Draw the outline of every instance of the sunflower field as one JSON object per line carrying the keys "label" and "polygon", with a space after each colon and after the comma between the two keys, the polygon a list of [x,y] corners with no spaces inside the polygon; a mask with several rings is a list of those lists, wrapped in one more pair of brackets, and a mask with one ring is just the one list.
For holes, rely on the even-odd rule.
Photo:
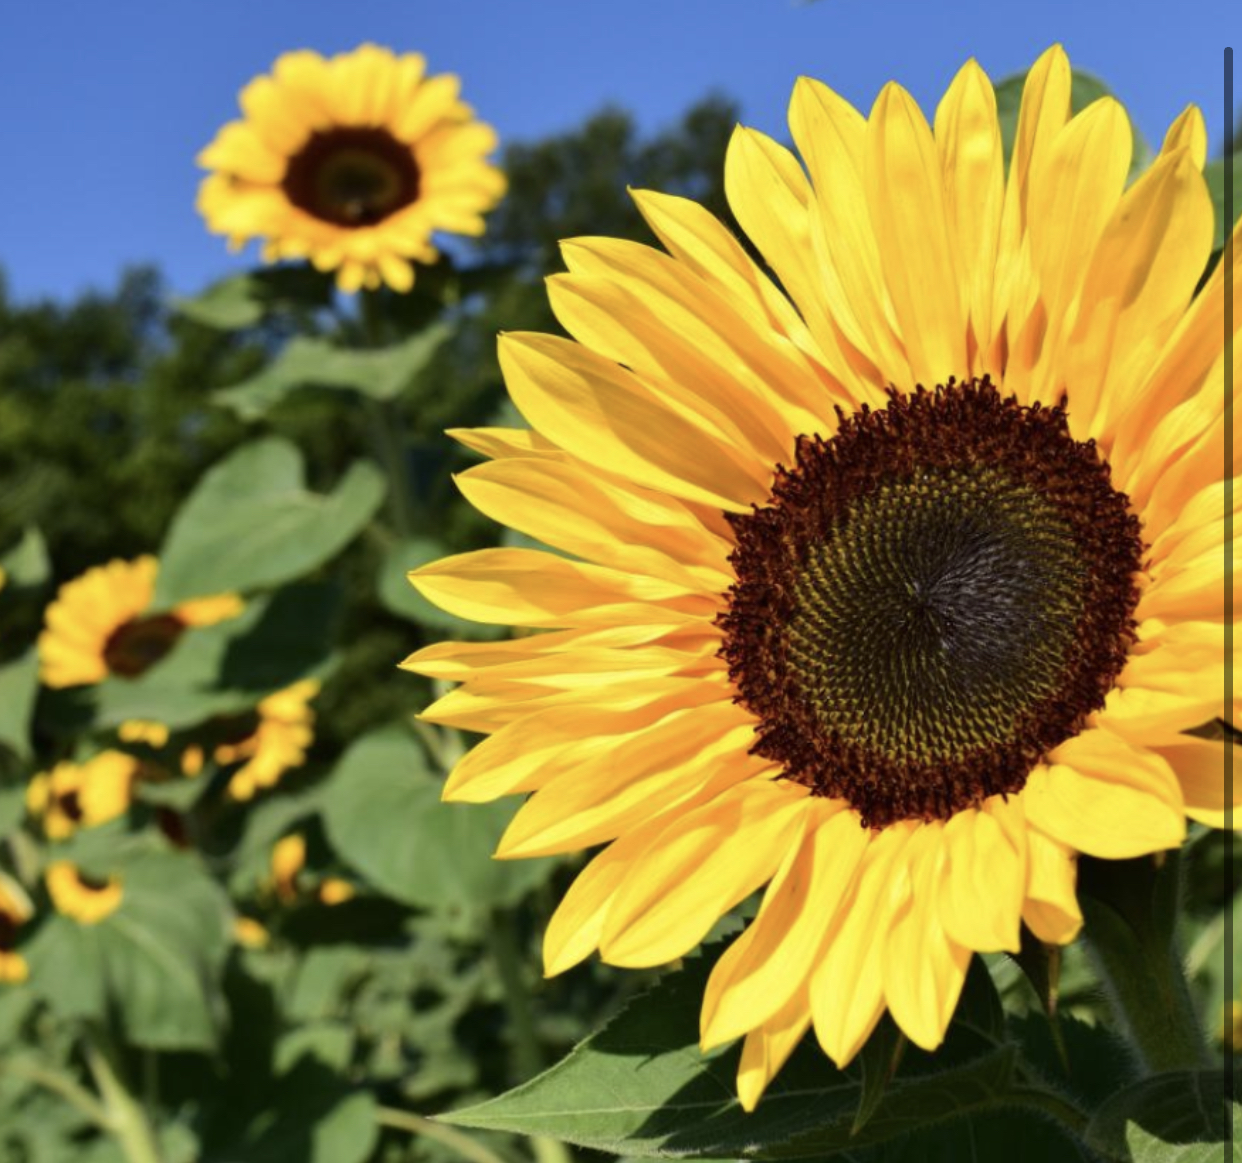
{"label": "sunflower field", "polygon": [[111,292],[32,306],[0,291],[0,1163],[569,1163],[599,1158],[806,1159],[864,1163],[1203,1163],[1234,1153],[1242,977],[1237,947],[1235,625],[1238,152],[1210,148],[1202,113],[1190,105],[1159,142],[1146,142],[1104,83],[1051,47],[1023,75],[992,79],[970,60],[926,113],[894,82],[863,112],[816,79],[796,82],[785,127],[741,128],[728,100],[708,97],[654,136],[614,109],[544,141],[501,144],[461,81],[414,54],[367,44],[335,56],[292,50],[242,89],[237,116],[201,148],[198,210],[207,229],[246,254],[234,275],[191,296],[171,296],[156,269],[128,269]]}

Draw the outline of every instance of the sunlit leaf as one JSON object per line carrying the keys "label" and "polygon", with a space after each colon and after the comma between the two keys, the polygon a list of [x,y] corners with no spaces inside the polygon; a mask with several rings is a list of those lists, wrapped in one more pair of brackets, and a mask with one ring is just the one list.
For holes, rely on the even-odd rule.
{"label": "sunlit leaf", "polygon": [[160,555],[161,562],[154,605],[160,610],[194,597],[273,586],[301,576],[332,558],[356,536],[382,502],[385,490],[383,474],[368,460],[353,463],[333,492],[325,496],[305,489],[302,455],[290,441],[273,437],[246,444],[208,471],[176,515]]}
{"label": "sunlit leaf", "polygon": [[291,392],[304,387],[314,387],[353,391],[375,399],[386,400],[395,398],[407,389],[424,369],[451,333],[451,328],[444,324],[434,324],[401,343],[384,349],[360,350],[339,347],[327,340],[301,337],[293,339],[276,359],[253,377],[215,393],[215,401],[233,409],[242,419],[253,420],[262,416]]}
{"label": "sunlit leaf", "polygon": [[492,860],[495,845],[517,806],[505,803],[482,805],[447,804],[440,801],[441,781],[431,774],[423,751],[404,729],[388,728],[367,735],[350,747],[334,770],[322,796],[321,811],[329,841],[340,857],[380,890],[405,903],[441,912],[472,915],[516,902],[546,877],[556,861],[538,860],[503,863]]}

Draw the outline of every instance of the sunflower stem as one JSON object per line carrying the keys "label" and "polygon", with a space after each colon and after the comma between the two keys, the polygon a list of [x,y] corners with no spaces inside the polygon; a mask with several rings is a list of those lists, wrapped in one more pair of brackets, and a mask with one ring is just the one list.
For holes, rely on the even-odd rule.
{"label": "sunflower stem", "polygon": [[1210,1066],[1207,1042],[1193,1004],[1176,935],[1181,889],[1179,855],[1171,853],[1131,860],[1111,861],[1083,858],[1080,863],[1080,896],[1084,915],[1086,944],[1122,1030],[1148,1073]]}
{"label": "sunflower stem", "polygon": [[99,1031],[91,1030],[86,1040],[86,1057],[88,1066],[107,1109],[109,1127],[129,1163],[162,1163],[162,1156],[154,1130],[142,1105],[126,1084],[114,1060],[114,1054]]}
{"label": "sunflower stem", "polygon": [[[402,539],[414,533],[410,478],[406,465],[405,448],[399,414],[391,401],[375,399],[364,394],[362,401],[368,424],[373,447],[388,479],[389,514],[396,532]],[[384,311],[379,292],[364,290],[359,294],[359,318],[361,326],[363,347],[374,350],[383,347],[385,342]]]}
{"label": "sunflower stem", "polygon": [[[515,1065],[523,1080],[529,1080],[541,1072],[544,1066],[544,1055],[534,1021],[531,996],[523,975],[523,965],[512,911],[504,909],[494,909],[486,931],[486,941],[500,977],[513,1035]],[[537,1163],[568,1163],[573,1157],[566,1145],[557,1140],[539,1136],[531,1136],[531,1144]]]}

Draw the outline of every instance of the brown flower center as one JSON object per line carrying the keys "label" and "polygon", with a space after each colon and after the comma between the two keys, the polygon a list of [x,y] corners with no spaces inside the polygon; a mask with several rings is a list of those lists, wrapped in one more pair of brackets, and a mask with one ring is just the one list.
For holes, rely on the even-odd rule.
{"label": "brown flower center", "polygon": [[1093,443],[1077,443],[1069,434],[1064,408],[1023,407],[984,380],[902,395],[893,390],[887,408],[844,418],[833,438],[800,437],[794,467],[778,469],[768,504],[730,519],[738,538],[732,560],[737,580],[727,596],[722,652],[741,700],[760,720],[756,753],[783,763],[786,776],[819,794],[846,799],[872,828],[904,819],[945,819],[991,795],[1017,792],[1045,753],[1080,730],[1087,715],[1102,706],[1134,639],[1135,581],[1145,551],[1126,497],[1116,491]]}
{"label": "brown flower center", "polygon": [[420,171],[410,148],[381,128],[336,128],[313,133],[304,146],[288,162],[282,186],[290,202],[312,216],[340,226],[362,227],[376,224],[418,199],[420,188]]}
{"label": "brown flower center", "polygon": [[103,656],[109,672],[128,678],[136,677],[167,655],[186,628],[181,619],[170,613],[147,618],[132,620],[121,625],[110,636],[104,646]]}

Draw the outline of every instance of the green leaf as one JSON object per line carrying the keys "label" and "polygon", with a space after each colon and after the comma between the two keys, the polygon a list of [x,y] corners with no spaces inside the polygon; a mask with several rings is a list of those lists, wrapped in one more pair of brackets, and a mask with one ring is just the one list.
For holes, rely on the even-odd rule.
{"label": "green leaf", "polygon": [[0,568],[6,579],[6,585],[18,589],[36,588],[45,584],[50,577],[51,567],[45,540],[37,528],[29,527],[23,531],[22,537],[18,544],[0,556]]}
{"label": "green leaf", "polygon": [[444,913],[476,915],[485,910],[515,903],[546,877],[557,862],[549,859],[508,862],[493,861],[492,853],[515,808],[509,804],[463,805],[441,803],[442,782],[429,771],[425,755],[408,732],[400,728],[385,728],[363,737],[347,750],[324,788],[321,810],[327,838],[339,856],[378,889],[403,903]]}
{"label": "green leaf", "polygon": [[38,674],[39,670],[37,650],[32,646],[26,653],[14,660],[0,666],[0,747],[7,747],[22,761],[31,757],[30,726],[38,688]]}
{"label": "green leaf", "polygon": [[[1231,1127],[1237,1118],[1238,1106],[1227,1100],[1230,1080],[1222,1071],[1173,1071],[1144,1079],[1109,1097],[1094,1113],[1085,1135],[1088,1145],[1109,1159],[1127,1163],[1194,1163],[1222,1158],[1221,1144],[1231,1141]],[[1234,1101],[1239,1097],[1240,1078],[1232,1079]]]}
{"label": "green leaf", "polygon": [[381,504],[385,490],[383,474],[368,460],[355,461],[331,495],[323,496],[304,489],[302,453],[289,441],[274,437],[246,444],[209,470],[176,515],[163,547],[154,605],[159,610],[193,597],[273,586],[301,576],[330,559],[356,536]]}
{"label": "green leaf", "polygon": [[[994,84],[1006,166],[1010,160],[1016,135],[1023,88],[1027,73],[1020,73],[1005,78]],[[1071,109],[1073,114],[1077,114],[1095,101],[1106,96],[1115,96],[1105,82],[1093,75],[1079,70],[1072,70]],[[1131,179],[1148,166],[1153,158],[1151,147],[1132,120],[1133,150],[1130,173]]]}
{"label": "green leaf", "polygon": [[381,604],[392,613],[448,636],[471,638],[495,638],[506,632],[504,627],[474,622],[446,612],[425,599],[409,582],[407,575],[410,571],[449,555],[449,551],[440,543],[426,538],[406,538],[395,543],[385,554],[377,575],[377,591]]}
{"label": "green leaf", "polygon": [[[1214,251],[1219,250],[1223,247],[1227,232],[1226,225],[1231,230],[1234,224],[1242,214],[1242,150],[1226,158],[1215,158],[1207,164],[1204,171],[1214,205],[1215,221]],[[1227,224],[1225,220],[1225,167],[1230,165],[1232,173],[1234,220]]]}
{"label": "green leaf", "polygon": [[279,356],[259,373],[240,383],[216,392],[213,397],[216,402],[231,408],[244,420],[251,421],[261,417],[293,391],[306,387],[354,391],[374,399],[389,400],[400,396],[417,378],[453,331],[447,324],[439,323],[426,328],[403,342],[383,349],[365,350],[341,348],[324,339],[302,337],[291,340]]}
{"label": "green leaf", "polygon": [[893,1141],[944,1120],[985,1115],[1014,1102],[1013,1075],[1016,1048],[1005,1041],[1002,1010],[985,968],[975,961],[944,1045],[933,1055],[909,1047],[901,1067],[860,1132],[851,1134],[863,1094],[859,1065],[838,1072],[812,1039],[806,1039],[778,1075],[754,1113],[744,1114],[734,1095],[738,1047],[702,1055],[698,1049],[698,1014],[711,960],[704,955],[668,977],[545,1074],[497,1099],[441,1117],[460,1126],[548,1136],[620,1155],[777,1158],[845,1157],[869,1145]]}
{"label": "green leaf", "polygon": [[305,265],[271,268],[228,278],[215,283],[197,297],[178,299],[173,306],[180,314],[203,325],[221,330],[239,330],[258,324],[272,308],[300,307],[313,310],[331,305],[333,279]]}
{"label": "green leaf", "polygon": [[90,926],[56,913],[44,923],[27,947],[32,986],[63,1016],[100,1018],[107,1011],[117,1012],[128,1040],[135,1045],[165,1050],[209,1050],[215,1046],[225,1016],[219,980],[230,942],[231,914],[226,898],[194,856],[145,848],[118,859],[114,869],[123,886],[123,902],[115,912]]}
{"label": "green leaf", "polygon": [[221,1154],[221,1159],[244,1159],[249,1163],[362,1163],[371,1156],[378,1134],[375,1099],[368,1093],[354,1091],[315,1057],[305,1055],[281,1081],[267,1108],[255,1119],[242,1143],[234,1150]]}

